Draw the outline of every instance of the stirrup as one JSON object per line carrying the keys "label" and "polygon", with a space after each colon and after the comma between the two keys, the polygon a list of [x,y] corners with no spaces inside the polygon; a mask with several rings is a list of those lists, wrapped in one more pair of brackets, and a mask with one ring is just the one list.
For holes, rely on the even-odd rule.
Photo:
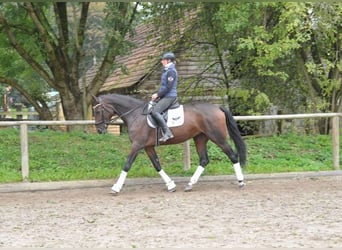
{"label": "stirrup", "polygon": [[162,136],[159,140],[160,142],[164,142],[168,140],[173,138],[174,137],[173,134],[169,134],[169,135],[164,134],[163,137]]}

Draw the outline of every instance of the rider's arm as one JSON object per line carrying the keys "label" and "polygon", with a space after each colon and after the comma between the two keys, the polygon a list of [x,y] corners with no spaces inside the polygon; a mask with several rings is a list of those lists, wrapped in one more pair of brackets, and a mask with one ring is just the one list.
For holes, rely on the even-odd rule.
{"label": "rider's arm", "polygon": [[157,94],[158,94],[158,97],[161,98],[165,96],[172,88],[176,80],[176,72],[174,70],[170,70],[169,72],[168,70],[165,80],[165,82],[162,82],[162,84]]}

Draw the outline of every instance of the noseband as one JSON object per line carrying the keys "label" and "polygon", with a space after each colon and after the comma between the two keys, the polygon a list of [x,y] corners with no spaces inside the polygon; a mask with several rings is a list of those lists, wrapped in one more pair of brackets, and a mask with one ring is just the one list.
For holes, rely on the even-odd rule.
{"label": "noseband", "polygon": [[105,103],[98,103],[97,105],[93,106],[93,109],[95,113],[95,109],[99,107],[102,107],[101,112],[101,114],[102,120],[98,122],[95,122],[95,126],[96,125],[104,124],[108,126],[110,124],[110,120],[105,121],[104,111],[108,112],[109,113],[113,113],[111,112],[115,110],[111,110],[107,107],[106,107]]}

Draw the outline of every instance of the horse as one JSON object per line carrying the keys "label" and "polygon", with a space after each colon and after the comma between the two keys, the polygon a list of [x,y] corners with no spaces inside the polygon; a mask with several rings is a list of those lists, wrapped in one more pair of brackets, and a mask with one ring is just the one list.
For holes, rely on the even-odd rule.
{"label": "horse", "polygon": [[[118,194],[121,190],[125,182],[127,174],[140,151],[144,149],[155,169],[165,183],[168,192],[174,192],[176,189],[176,185],[163,169],[156,154],[155,147],[161,145],[168,145],[181,143],[192,138],[194,141],[197,153],[199,157],[199,164],[197,168],[185,188],[185,191],[191,191],[199,179],[209,161],[207,149],[207,142],[210,140],[220,147],[222,151],[226,154],[232,163],[238,183],[238,187],[242,188],[245,186],[243,173],[241,169],[246,163],[246,144],[241,136],[235,120],[229,110],[223,107],[205,102],[201,103],[187,104],[182,105],[184,109],[184,120],[183,125],[171,128],[174,137],[166,142],[159,142],[157,137],[156,128],[151,127],[148,123],[145,110],[148,102],[128,95],[114,94],[105,94],[98,97],[93,96],[93,111],[96,129],[99,134],[106,133],[108,125],[111,123],[111,118],[116,115],[121,118],[127,127],[129,137],[131,144],[130,152],[118,178],[111,188],[112,194]],[[228,136],[233,140],[236,151],[227,143]]]}

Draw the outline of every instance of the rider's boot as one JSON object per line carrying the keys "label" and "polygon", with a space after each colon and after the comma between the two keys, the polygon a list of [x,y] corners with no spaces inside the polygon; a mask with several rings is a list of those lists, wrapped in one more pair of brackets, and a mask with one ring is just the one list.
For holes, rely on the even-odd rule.
{"label": "rider's boot", "polygon": [[169,128],[166,123],[161,114],[157,113],[153,113],[153,118],[157,121],[158,125],[162,128],[163,134],[163,135],[159,140],[160,142],[164,142],[168,140],[169,139],[173,138],[174,136]]}

